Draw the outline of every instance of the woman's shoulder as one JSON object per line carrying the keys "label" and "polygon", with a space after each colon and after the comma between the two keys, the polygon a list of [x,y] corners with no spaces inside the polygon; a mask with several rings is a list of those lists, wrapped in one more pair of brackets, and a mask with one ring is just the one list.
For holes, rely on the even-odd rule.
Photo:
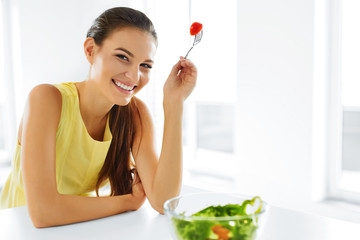
{"label": "woman's shoulder", "polygon": [[51,84],[41,84],[36,86],[30,91],[29,96],[29,100],[42,100],[44,105],[45,104],[47,103],[43,101],[45,100],[53,102],[61,102],[62,97],[60,92],[58,88]]}
{"label": "woman's shoulder", "polygon": [[30,92],[29,97],[29,101],[42,101],[43,103],[44,104],[51,105],[54,107],[59,107],[60,110],[63,103],[64,105],[64,99],[65,101],[65,106],[69,101],[73,103],[77,100],[78,96],[77,89],[74,83],[68,82],[70,83],[48,84],[41,84],[34,87]]}
{"label": "woman's shoulder", "polygon": [[47,133],[51,131],[52,128],[55,132],[59,123],[60,119],[62,104],[62,98],[61,94],[57,88],[50,84],[41,84],[34,87],[30,92],[27,99],[25,107],[23,116],[19,126],[18,139],[18,144],[22,146],[22,134],[25,129],[41,129],[40,133]]}
{"label": "woman's shoulder", "polygon": [[30,92],[28,97],[28,101],[27,106],[31,109],[27,109],[33,111],[39,112],[38,111],[50,113],[60,113],[62,104],[62,96],[60,92],[54,85],[50,84],[42,84],[35,86]]}
{"label": "woman's shoulder", "polygon": [[145,103],[145,102],[140,99],[136,97],[133,97],[133,99],[135,103],[137,109],[141,117],[150,117],[151,114],[149,109]]}

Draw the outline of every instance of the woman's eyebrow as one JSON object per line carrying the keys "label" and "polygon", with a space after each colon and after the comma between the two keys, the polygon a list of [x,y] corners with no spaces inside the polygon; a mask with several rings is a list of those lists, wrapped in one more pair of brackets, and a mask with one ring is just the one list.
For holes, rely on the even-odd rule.
{"label": "woman's eyebrow", "polygon": [[128,50],[124,48],[117,48],[114,50],[119,50],[123,51],[129,55],[129,56],[134,57],[134,54],[132,53]]}
{"label": "woman's eyebrow", "polygon": [[146,62],[154,63],[154,61],[150,59],[143,61]]}
{"label": "woman's eyebrow", "polygon": [[[129,56],[134,57],[134,54],[130,52],[130,51],[124,48],[117,48],[114,50],[119,50],[123,51],[129,55]],[[150,59],[146,60],[145,61],[145,62],[149,62],[153,63],[154,61]]]}

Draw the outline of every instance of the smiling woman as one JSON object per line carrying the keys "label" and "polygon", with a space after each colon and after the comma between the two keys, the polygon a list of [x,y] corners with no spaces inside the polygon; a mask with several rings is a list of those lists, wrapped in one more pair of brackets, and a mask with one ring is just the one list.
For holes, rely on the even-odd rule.
{"label": "smiling woman", "polygon": [[[184,101],[191,93],[196,83],[197,71],[193,63],[181,57],[173,67],[163,87],[164,129],[163,142],[160,156],[156,153],[154,141],[154,128],[147,106],[135,96],[149,81],[152,66],[157,45],[157,35],[151,22],[143,13],[130,8],[118,7],[107,10],[97,18],[88,32],[84,45],[84,53],[91,67],[87,78],[84,82],[53,84],[44,84],[37,86],[30,92],[19,129],[17,146],[13,162],[13,168],[0,197],[1,208],[6,208],[26,205],[35,227],[45,227],[66,224],[104,217],[139,208],[147,197],[153,208],[163,214],[163,204],[166,200],[179,194],[181,185],[182,171],[182,118]],[[99,196],[99,188],[109,182],[111,187],[110,196]],[[95,189],[98,197],[87,196]]]}
{"label": "smiling woman", "polygon": [[[126,27],[111,34],[100,44],[95,34],[91,28],[88,33],[88,38],[85,42],[85,49],[89,62],[95,62],[102,66],[90,69],[90,78],[99,79],[98,86],[108,98],[113,97],[113,102],[119,105],[126,105],[134,95],[138,92],[149,82],[150,70],[155,55],[156,47],[156,34],[154,30],[150,30],[152,34],[139,29]],[[127,69],[122,77],[119,69]],[[119,99],[119,91],[127,97]],[[109,78],[114,84],[109,85]],[[96,52],[98,53],[94,58],[93,53]],[[116,84],[117,92],[113,87]],[[118,47],[120,43],[123,47]],[[97,49],[96,46],[102,46]]]}
{"label": "smiling woman", "polygon": [[[111,106],[101,106],[101,115],[105,115],[112,107],[111,115],[117,118],[117,122],[110,119],[110,127],[123,130],[113,132],[113,143],[110,147],[108,156],[104,166],[99,175],[96,190],[100,187],[101,182],[105,180],[109,177],[112,187],[111,189],[112,193],[117,195],[130,192],[131,186],[131,175],[128,170],[130,166],[123,166],[111,169],[111,165],[116,165],[117,158],[125,158],[120,163],[129,165],[130,150],[133,143],[133,134],[134,130],[133,121],[133,114],[138,112],[135,99],[131,104],[130,102],[133,96],[147,84],[149,80],[149,68],[145,67],[145,62],[153,61],[155,50],[156,34],[153,28],[147,31],[141,30],[137,27],[130,27],[123,28],[108,35],[105,40],[98,36],[107,35],[98,29],[106,29],[106,26],[99,26],[97,29],[91,28],[87,35],[88,37],[84,44],[85,52],[89,62],[94,65],[90,69],[88,81],[82,82],[77,84],[80,94],[80,106],[84,120],[87,119],[86,115],[90,116],[93,111],[94,102],[88,105],[88,102],[94,101],[93,92],[81,90],[91,83],[99,90],[102,98],[106,98]],[[124,185],[124,179],[116,179],[120,176],[126,176],[129,180],[129,186]],[[116,147],[126,144],[123,150],[116,153]],[[138,19],[138,26],[142,22],[147,23],[142,19]],[[119,122],[123,119],[129,119],[124,123]],[[101,130],[99,135],[100,141],[103,134]],[[89,120],[87,129],[89,130],[91,124]],[[100,18],[98,22],[103,21]],[[114,27],[118,25],[113,23]],[[83,97],[80,92],[84,93]],[[105,120],[102,125],[106,124]],[[121,142],[126,139],[127,141]]]}

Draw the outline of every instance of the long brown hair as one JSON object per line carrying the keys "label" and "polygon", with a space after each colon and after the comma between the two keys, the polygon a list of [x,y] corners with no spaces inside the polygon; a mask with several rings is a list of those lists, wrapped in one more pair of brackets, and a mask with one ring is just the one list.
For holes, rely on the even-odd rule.
{"label": "long brown hair", "polygon": [[[132,192],[133,176],[134,170],[134,166],[131,160],[131,153],[136,131],[141,129],[135,129],[135,121],[137,117],[140,121],[141,126],[141,120],[139,111],[136,104],[134,97],[127,106],[122,106],[114,105],[110,111],[110,115],[109,124],[112,135],[112,140],[103,166],[99,173],[96,185],[96,193],[99,197],[99,188],[103,182],[109,179],[111,187],[111,196],[127,194]],[[115,7],[107,10],[96,19],[87,34],[87,37],[92,37],[97,45],[101,46],[104,40],[115,30],[125,27],[132,27],[150,33],[157,44],[157,34],[151,21],[144,13],[130,8],[122,7]]]}

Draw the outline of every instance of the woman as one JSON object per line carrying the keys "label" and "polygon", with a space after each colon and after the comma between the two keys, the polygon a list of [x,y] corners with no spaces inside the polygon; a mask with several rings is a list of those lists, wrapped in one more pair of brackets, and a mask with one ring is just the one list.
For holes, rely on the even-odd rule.
{"label": "woman", "polygon": [[[196,67],[189,60],[182,58],[174,65],[163,88],[164,128],[163,141],[160,157],[156,154],[154,143],[154,130],[150,114],[144,103],[134,96],[138,92],[148,83],[157,45],[157,36],[151,21],[141,12],[128,8],[119,7],[107,10],[97,18],[88,32],[84,45],[85,55],[90,64],[90,68],[87,80],[82,82],[57,84],[53,85],[43,84],[36,87],[30,92],[18,133],[18,143],[13,163],[13,168],[1,194],[0,202],[2,208],[26,205],[34,225],[39,228],[78,222],[104,217],[139,208],[147,198],[154,209],[163,214],[163,204],[166,200],[179,194],[181,186],[182,168],[182,124],[183,104],[194,88],[197,75]],[[110,181],[111,191],[110,196],[98,196],[99,188]],[[97,197],[90,197],[89,192],[96,190]]]}

